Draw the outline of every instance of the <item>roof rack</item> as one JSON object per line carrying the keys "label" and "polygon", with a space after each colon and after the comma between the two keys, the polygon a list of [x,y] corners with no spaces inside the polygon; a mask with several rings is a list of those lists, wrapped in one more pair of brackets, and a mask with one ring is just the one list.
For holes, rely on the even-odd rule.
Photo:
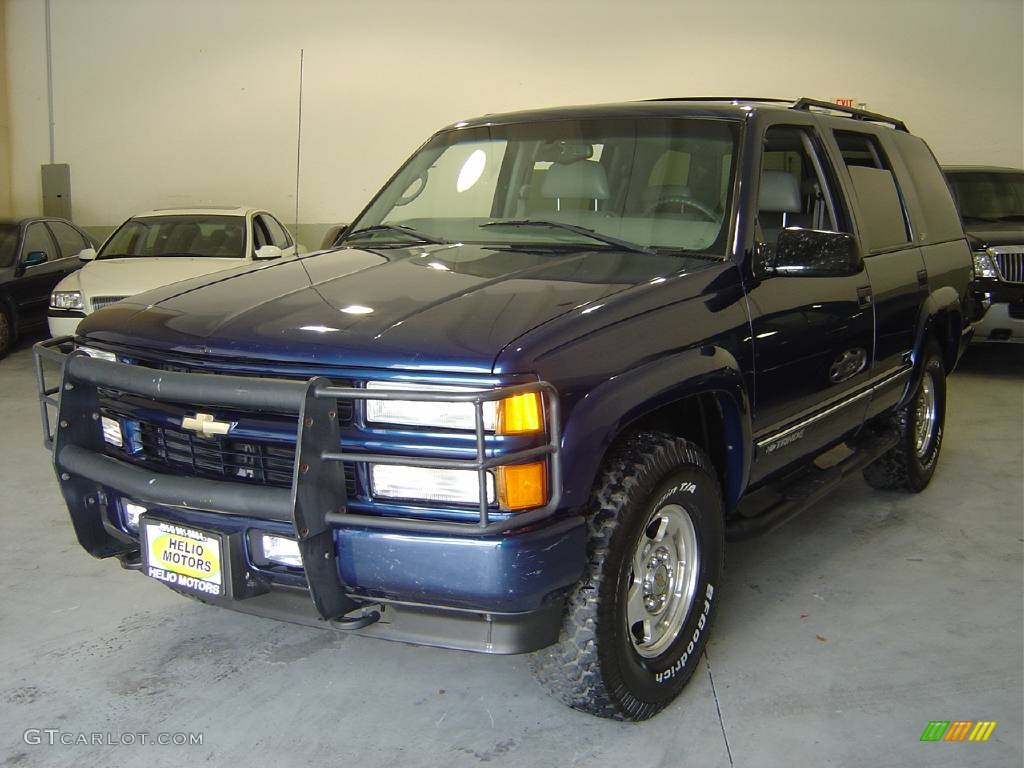
{"label": "roof rack", "polygon": [[804,97],[796,100],[760,97],[714,96],[710,97],[671,97],[642,100],[646,102],[720,102],[731,103],[740,102],[789,104],[791,109],[809,112],[813,109],[830,110],[858,120],[888,124],[897,130],[905,132],[909,132],[905,123],[901,120],[865,110],[852,107],[848,107],[826,101]]}
{"label": "roof rack", "polygon": [[670,97],[641,100],[646,102],[663,101],[686,102],[754,102],[777,103],[793,103],[792,99],[767,98],[757,97],[715,96],[714,96],[708,97]]}
{"label": "roof rack", "polygon": [[810,112],[812,108],[838,112],[857,120],[882,123],[891,125],[894,129],[905,132],[909,132],[905,123],[901,120],[865,110],[840,105],[826,101],[808,98],[800,98],[792,105],[792,109]]}

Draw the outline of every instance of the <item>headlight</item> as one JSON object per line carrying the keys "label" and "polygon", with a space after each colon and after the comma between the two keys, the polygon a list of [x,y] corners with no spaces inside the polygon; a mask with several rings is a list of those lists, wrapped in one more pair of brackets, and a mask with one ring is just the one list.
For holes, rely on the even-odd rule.
{"label": "headlight", "polygon": [[982,250],[973,252],[974,269],[975,277],[978,278],[999,279],[999,275],[992,257],[987,251]]}
{"label": "headlight", "polygon": [[[480,498],[478,472],[471,470],[454,470],[392,465],[376,465],[371,465],[372,492],[376,497],[409,500],[479,504]],[[487,503],[495,502],[495,486],[493,474],[487,473]]]}
{"label": "headlight", "polygon": [[55,309],[64,310],[83,310],[84,306],[81,291],[56,291],[51,294],[50,301],[50,307]]}
{"label": "headlight", "polygon": [[[401,425],[434,427],[452,429],[475,430],[475,408],[472,403],[389,400],[366,400],[366,418],[368,422]],[[479,391],[473,388],[400,382],[371,381],[366,384],[368,389],[387,389],[423,392],[452,392],[461,393]],[[482,405],[485,430],[494,430],[496,420],[496,402],[487,402]]]}
{"label": "headlight", "polygon": [[[475,408],[472,403],[460,402],[438,402],[395,400],[366,400],[367,421],[371,423],[434,427],[463,430],[475,430]],[[542,400],[538,392],[526,392],[498,401],[487,401],[482,404],[484,429],[504,435],[524,434],[543,431],[544,427]],[[482,391],[473,388],[438,385],[423,385],[415,383],[371,381],[367,383],[367,389],[390,389],[427,392],[469,392]]]}

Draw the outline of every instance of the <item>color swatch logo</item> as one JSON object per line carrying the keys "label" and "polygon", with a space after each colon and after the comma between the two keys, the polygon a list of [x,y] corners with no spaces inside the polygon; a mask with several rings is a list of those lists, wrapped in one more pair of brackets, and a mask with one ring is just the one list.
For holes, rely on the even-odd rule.
{"label": "color swatch logo", "polygon": [[988,740],[997,725],[997,721],[931,721],[925,729],[919,741],[955,741],[959,742],[966,741],[972,741],[983,742]]}

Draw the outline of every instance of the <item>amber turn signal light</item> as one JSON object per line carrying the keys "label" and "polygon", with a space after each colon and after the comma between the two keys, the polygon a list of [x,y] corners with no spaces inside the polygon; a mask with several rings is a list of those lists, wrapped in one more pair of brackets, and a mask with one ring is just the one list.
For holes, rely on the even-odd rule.
{"label": "amber turn signal light", "polygon": [[536,392],[525,392],[500,401],[497,423],[497,433],[501,435],[510,435],[537,432],[543,430],[542,409],[540,394]]}
{"label": "amber turn signal light", "polygon": [[499,466],[498,471],[498,494],[501,510],[514,511],[538,507],[547,503],[547,479],[546,462],[542,461],[526,464]]}

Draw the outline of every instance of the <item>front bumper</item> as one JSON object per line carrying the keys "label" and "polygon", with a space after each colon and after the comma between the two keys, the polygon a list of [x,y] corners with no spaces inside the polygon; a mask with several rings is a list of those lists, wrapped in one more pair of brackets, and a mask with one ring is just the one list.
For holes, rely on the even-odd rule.
{"label": "front bumper", "polygon": [[974,343],[1024,343],[1024,283],[1008,283],[1001,280],[976,280],[974,291],[983,310],[980,318],[974,325]]}
{"label": "front bumper", "polygon": [[50,335],[55,338],[75,335],[78,326],[86,316],[85,312],[75,311],[63,311],[50,309],[48,313],[48,324]]}
{"label": "front bumper", "polygon": [[[372,390],[372,399],[464,399],[482,413],[482,402],[529,390],[542,392],[549,420],[547,444],[498,456],[486,455],[482,416],[478,418],[477,453],[475,460],[349,453],[340,442],[334,410],[340,398],[371,399],[367,390],[333,386],[326,380],[293,381],[157,371],[61,351],[67,340],[54,340],[35,347],[42,413],[50,440],[49,407],[59,409],[52,439],[55,466],[80,544],[95,557],[118,557],[126,567],[142,568],[139,540],[124,523],[121,512],[125,500],[144,506],[150,516],[222,535],[233,575],[224,598],[199,598],[241,611],[336,628],[356,625],[358,633],[443,646],[500,653],[527,652],[555,641],[564,593],[580,576],[585,558],[585,529],[581,517],[559,513],[560,467],[557,397],[549,384],[535,383],[459,395]],[[292,488],[276,488],[156,472],[106,455],[98,424],[98,391],[111,388],[160,401],[294,413],[298,424]],[[493,466],[547,457],[551,469],[552,499],[545,507],[518,514],[494,514],[482,500],[477,521],[470,523],[350,513],[347,506],[342,460],[366,461],[476,470],[481,475]],[[258,564],[251,541],[260,531],[296,538],[302,558],[302,569],[269,568]],[[47,387],[42,364],[47,357],[63,366],[60,387]],[[380,620],[366,625],[371,607]]]}

